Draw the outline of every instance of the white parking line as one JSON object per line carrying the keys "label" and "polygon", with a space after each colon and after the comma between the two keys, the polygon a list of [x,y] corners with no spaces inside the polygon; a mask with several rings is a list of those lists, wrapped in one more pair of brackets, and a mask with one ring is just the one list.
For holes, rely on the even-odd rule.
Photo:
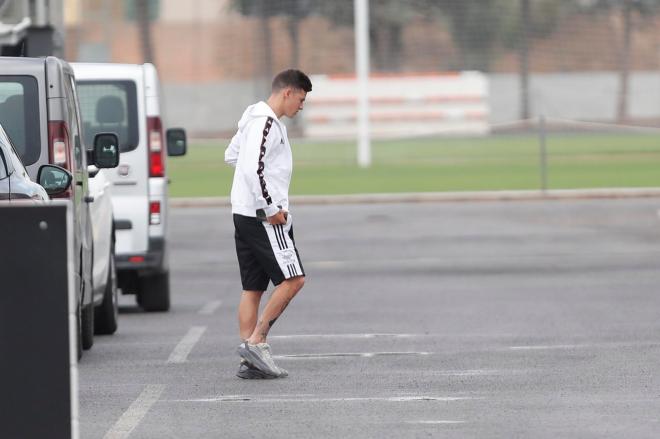
{"label": "white parking line", "polygon": [[431,355],[431,352],[367,352],[363,353],[330,353],[308,354],[297,354],[273,356],[276,359],[320,359],[336,357],[359,357],[370,358],[378,356],[398,356],[413,355],[420,356]]}
{"label": "white parking line", "polygon": [[466,421],[450,420],[421,420],[419,421],[406,421],[406,423],[411,424],[424,424],[435,425],[450,424],[448,425],[455,424],[464,424],[465,422]]}
{"label": "white parking line", "polygon": [[147,385],[139,396],[122,415],[110,430],[105,434],[104,439],[121,439],[128,438],[132,432],[139,424],[155,402],[157,402],[165,388],[165,385],[155,384]]}
{"label": "white parking line", "polygon": [[573,349],[577,349],[587,347],[590,345],[566,344],[564,345],[541,345],[519,346],[511,346],[510,349],[513,350],[542,350]]}
{"label": "white parking line", "polygon": [[435,396],[409,396],[387,397],[338,397],[334,398],[294,397],[285,398],[242,395],[226,395],[213,398],[206,398],[179,400],[170,400],[165,402],[194,402],[207,403],[230,402],[278,403],[295,403],[352,402],[422,402],[427,401],[447,402],[473,400],[481,400],[485,398],[481,397],[457,397]]}
{"label": "white parking line", "polygon": [[215,300],[217,301],[212,301],[205,304],[198,312],[198,314],[203,315],[211,315],[222,305],[222,301],[220,300]]}
{"label": "white parking line", "polygon": [[185,363],[189,354],[206,330],[207,327],[194,326],[188,332],[176,346],[168,358],[167,363]]}
{"label": "white parking line", "polygon": [[434,374],[441,376],[456,376],[460,377],[477,376],[483,376],[502,375],[506,373],[510,373],[514,371],[494,370],[449,370],[447,371],[440,371]]}
{"label": "white parking line", "polygon": [[383,333],[368,333],[362,334],[351,333],[347,334],[303,334],[281,335],[275,335],[268,337],[272,339],[285,339],[308,338],[351,338],[360,339],[367,338],[365,339],[378,338],[407,338],[422,337],[426,334],[405,334]]}

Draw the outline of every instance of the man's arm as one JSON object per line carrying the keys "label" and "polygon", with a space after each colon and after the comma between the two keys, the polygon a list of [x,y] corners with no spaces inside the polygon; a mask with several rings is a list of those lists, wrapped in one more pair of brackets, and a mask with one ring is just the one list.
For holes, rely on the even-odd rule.
{"label": "man's arm", "polygon": [[237,163],[240,149],[240,131],[237,131],[225,151],[225,162],[231,166],[235,168]]}
{"label": "man's arm", "polygon": [[280,210],[278,206],[273,203],[271,195],[269,191],[270,187],[264,172],[268,155],[277,145],[275,141],[275,135],[270,133],[274,122],[271,118],[257,118],[248,125],[246,142],[243,146],[239,158],[238,166],[249,186],[251,194],[253,195],[257,209],[263,209],[267,217],[271,217],[277,214]]}

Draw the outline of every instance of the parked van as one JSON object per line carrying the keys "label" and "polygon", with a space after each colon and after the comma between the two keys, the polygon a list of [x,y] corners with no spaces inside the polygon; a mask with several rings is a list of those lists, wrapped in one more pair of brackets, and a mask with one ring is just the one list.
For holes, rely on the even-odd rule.
{"label": "parked van", "polygon": [[163,131],[163,121],[158,76],[155,67],[148,63],[140,65],[89,63],[73,63],[73,67],[76,75],[85,134],[89,140],[98,132],[118,132],[121,155],[119,167],[108,175],[113,187],[113,203],[115,215],[116,243],[116,263],[119,283],[122,293],[136,294],[138,304],[147,311],[164,311],[170,308],[169,270],[167,238],[168,218],[168,183],[165,147],[167,141],[167,155],[174,156],[184,155],[186,151],[186,140],[185,131],[181,129],[168,129],[164,138]]}
{"label": "parked van", "polygon": [[[0,57],[0,122],[7,133],[33,181],[38,181],[38,173],[41,166],[47,164],[60,166],[71,173],[73,180],[67,190],[60,194],[53,194],[51,198],[71,199],[73,215],[73,233],[76,289],[78,293],[79,341],[83,349],[88,349],[93,345],[94,323],[94,306],[103,304],[103,291],[94,289],[92,272],[94,245],[89,205],[95,200],[89,195],[88,182],[88,163],[100,168],[117,167],[119,153],[117,135],[101,133],[86,143],[83,137],[74,73],[69,64],[55,57],[36,58]],[[86,145],[94,145],[92,150],[87,150]]]}

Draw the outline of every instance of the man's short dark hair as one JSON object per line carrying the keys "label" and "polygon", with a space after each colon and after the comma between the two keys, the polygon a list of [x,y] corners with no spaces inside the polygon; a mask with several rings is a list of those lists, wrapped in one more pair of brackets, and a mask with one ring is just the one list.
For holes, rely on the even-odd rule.
{"label": "man's short dark hair", "polygon": [[275,92],[287,87],[291,87],[302,90],[309,93],[312,89],[312,83],[308,76],[300,70],[292,69],[288,69],[277,74],[273,80],[272,85],[272,91]]}

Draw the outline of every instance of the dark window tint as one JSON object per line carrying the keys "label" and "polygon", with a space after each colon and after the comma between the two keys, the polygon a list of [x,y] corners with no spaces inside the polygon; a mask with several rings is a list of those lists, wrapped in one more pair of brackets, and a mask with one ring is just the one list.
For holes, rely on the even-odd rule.
{"label": "dark window tint", "polygon": [[136,84],[131,81],[78,81],[77,85],[79,102],[82,115],[83,133],[86,146],[93,147],[94,136],[101,132],[114,132],[119,138],[120,151],[131,151],[137,147],[139,140],[139,131],[137,113]]}
{"label": "dark window tint", "polygon": [[10,76],[0,75],[0,122],[11,139],[25,166],[35,163],[39,158],[41,152],[40,127],[40,117],[38,93],[38,84],[36,78],[29,76]]}

